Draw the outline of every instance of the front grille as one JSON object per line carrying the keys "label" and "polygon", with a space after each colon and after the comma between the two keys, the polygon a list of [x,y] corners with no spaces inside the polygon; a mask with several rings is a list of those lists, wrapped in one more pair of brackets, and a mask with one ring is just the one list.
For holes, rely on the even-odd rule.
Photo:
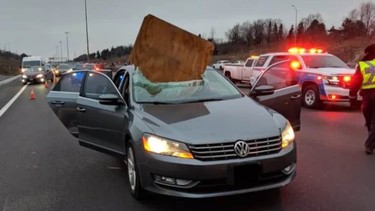
{"label": "front grille", "polygon": [[[235,153],[234,146],[236,142],[229,142],[227,143],[213,144],[209,144],[189,145],[189,149],[190,149],[195,159],[203,161],[230,160],[228,159],[240,159],[240,157]],[[278,153],[281,149],[281,136],[277,136],[273,137],[253,140],[249,140],[245,141],[248,145],[250,149],[246,157],[253,157]]]}

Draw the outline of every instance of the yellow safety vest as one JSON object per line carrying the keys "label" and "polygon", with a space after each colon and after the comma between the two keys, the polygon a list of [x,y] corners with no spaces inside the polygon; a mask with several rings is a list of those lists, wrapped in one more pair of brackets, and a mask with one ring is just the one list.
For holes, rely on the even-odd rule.
{"label": "yellow safety vest", "polygon": [[362,86],[361,89],[375,89],[375,60],[371,60],[373,61],[360,61],[359,64],[360,70],[362,74],[363,78]]}

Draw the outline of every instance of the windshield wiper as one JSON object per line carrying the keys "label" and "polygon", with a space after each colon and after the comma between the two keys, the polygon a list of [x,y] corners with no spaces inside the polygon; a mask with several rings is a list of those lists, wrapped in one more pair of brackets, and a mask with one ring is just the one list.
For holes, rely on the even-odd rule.
{"label": "windshield wiper", "polygon": [[197,100],[187,101],[181,102],[184,103],[190,103],[205,102],[220,101],[225,100],[222,98],[210,98],[208,99],[201,99]]}
{"label": "windshield wiper", "polygon": [[140,104],[147,104],[160,105],[164,105],[175,104],[179,104],[179,102],[171,102],[157,101],[150,101],[152,102],[147,101],[145,102],[137,102]]}

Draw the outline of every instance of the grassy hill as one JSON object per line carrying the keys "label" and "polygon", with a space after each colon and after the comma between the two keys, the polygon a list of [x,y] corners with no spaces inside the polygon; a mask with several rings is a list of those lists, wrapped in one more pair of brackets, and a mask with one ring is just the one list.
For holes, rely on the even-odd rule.
{"label": "grassy hill", "polygon": [[19,67],[21,64],[21,60],[17,59],[16,58],[2,55],[0,55],[0,75],[15,75],[20,74],[20,70]]}

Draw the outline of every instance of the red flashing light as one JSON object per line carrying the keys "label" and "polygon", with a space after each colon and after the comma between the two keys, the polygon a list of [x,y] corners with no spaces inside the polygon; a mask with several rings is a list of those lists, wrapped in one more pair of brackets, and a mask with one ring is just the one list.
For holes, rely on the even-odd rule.
{"label": "red flashing light", "polygon": [[296,54],[298,53],[298,48],[290,48],[288,51],[289,53]]}
{"label": "red flashing light", "polygon": [[101,70],[99,68],[95,68],[96,72],[97,71]]}
{"label": "red flashing light", "polygon": [[329,94],[328,97],[330,100],[336,100],[338,98],[336,97],[338,96]]}
{"label": "red flashing light", "polygon": [[322,53],[323,51],[322,49],[312,48],[307,50],[304,48],[293,47],[293,48],[288,49],[288,52],[294,54],[302,54],[308,52],[312,54],[318,53]]}
{"label": "red flashing light", "polygon": [[298,61],[293,61],[290,63],[290,67],[294,70],[300,69],[301,67],[301,63]]}
{"label": "red flashing light", "polygon": [[317,80],[322,80],[322,76],[317,76]]}

